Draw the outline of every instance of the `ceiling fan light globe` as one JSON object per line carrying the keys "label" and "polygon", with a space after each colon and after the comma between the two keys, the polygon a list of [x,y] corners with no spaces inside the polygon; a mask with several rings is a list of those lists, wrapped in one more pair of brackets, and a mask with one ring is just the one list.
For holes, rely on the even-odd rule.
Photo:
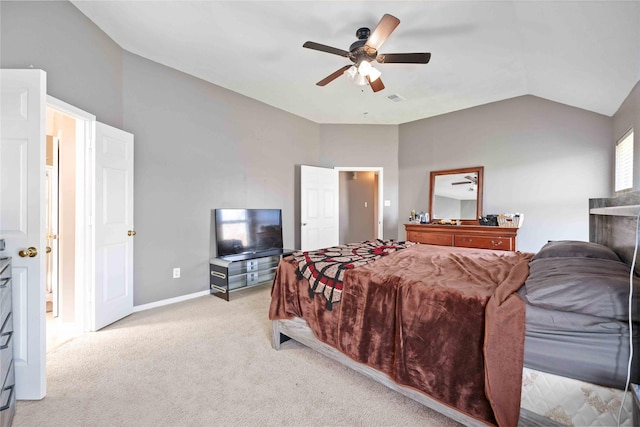
{"label": "ceiling fan light globe", "polygon": [[356,67],[354,66],[352,66],[346,70],[345,73],[346,74],[352,79],[354,79],[357,73],[358,72]]}
{"label": "ceiling fan light globe", "polygon": [[359,73],[358,73],[355,79],[354,80],[355,83],[360,86],[364,86],[368,84],[367,80],[365,76]]}
{"label": "ceiling fan light globe", "polygon": [[370,73],[372,68],[371,64],[367,61],[363,59],[358,66],[358,71],[362,76],[366,76]]}

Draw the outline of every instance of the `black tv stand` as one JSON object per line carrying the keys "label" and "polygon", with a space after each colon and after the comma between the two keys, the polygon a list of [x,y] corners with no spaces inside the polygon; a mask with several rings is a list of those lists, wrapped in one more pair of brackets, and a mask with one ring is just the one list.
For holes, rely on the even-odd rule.
{"label": "black tv stand", "polygon": [[213,258],[210,261],[210,293],[223,299],[229,301],[230,293],[267,283],[271,283],[274,277],[278,264],[282,257],[292,254],[295,250],[289,249],[274,249],[265,251],[237,254]]}

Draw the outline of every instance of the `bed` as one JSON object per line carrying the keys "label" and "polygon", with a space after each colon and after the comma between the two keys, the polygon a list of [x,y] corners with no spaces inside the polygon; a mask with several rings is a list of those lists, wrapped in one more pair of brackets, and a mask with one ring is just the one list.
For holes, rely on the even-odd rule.
{"label": "bed", "polygon": [[[633,400],[624,392],[629,354],[629,324],[636,325],[639,319],[633,309],[630,322],[627,301],[630,274],[628,248],[623,249],[623,257],[599,242],[551,241],[537,254],[445,247],[389,241],[372,241],[297,254],[280,262],[273,285],[269,315],[273,325],[272,346],[277,349],[290,337],[464,424],[469,425],[615,425],[620,413],[620,425],[633,425],[632,414]],[[597,230],[611,230],[607,215],[598,215],[608,220],[592,226],[592,234]],[[631,369],[631,380],[638,381],[638,367],[635,362]],[[607,202],[597,203],[598,209],[607,208]],[[622,221],[624,227],[633,226],[632,222]],[[638,341],[634,326],[634,347]]]}

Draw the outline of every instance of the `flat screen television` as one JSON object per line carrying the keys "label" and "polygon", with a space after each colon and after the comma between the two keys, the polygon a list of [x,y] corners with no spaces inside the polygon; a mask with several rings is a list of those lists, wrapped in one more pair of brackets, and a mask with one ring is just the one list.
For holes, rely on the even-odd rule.
{"label": "flat screen television", "polygon": [[280,209],[215,209],[215,227],[217,256],[222,257],[240,254],[250,254],[283,249],[282,226],[282,217]]}

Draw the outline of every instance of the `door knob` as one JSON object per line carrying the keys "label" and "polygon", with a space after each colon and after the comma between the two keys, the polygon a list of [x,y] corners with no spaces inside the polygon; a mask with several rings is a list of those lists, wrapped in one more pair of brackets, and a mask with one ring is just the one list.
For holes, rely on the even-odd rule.
{"label": "door knob", "polygon": [[135,236],[136,234],[136,232],[132,230],[129,230],[127,234],[129,235],[127,236]]}
{"label": "door knob", "polygon": [[46,253],[48,253],[46,254],[51,253],[52,249],[50,246],[47,246],[46,249]]}
{"label": "door knob", "polygon": [[37,256],[38,253],[36,248],[34,247],[30,247],[25,250],[24,249],[19,251],[18,254],[21,257],[33,257]]}

